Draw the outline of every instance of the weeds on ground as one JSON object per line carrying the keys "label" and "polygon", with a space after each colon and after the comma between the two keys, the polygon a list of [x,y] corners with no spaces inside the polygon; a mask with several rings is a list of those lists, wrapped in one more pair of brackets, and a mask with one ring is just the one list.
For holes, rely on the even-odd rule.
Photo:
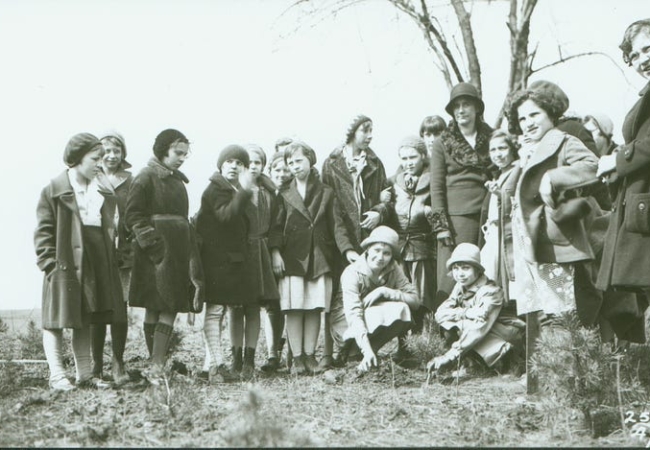
{"label": "weeds on ground", "polygon": [[617,353],[608,345],[603,345],[597,330],[583,328],[576,314],[569,313],[557,316],[555,324],[543,329],[537,344],[537,349],[531,360],[531,370],[538,376],[541,389],[545,394],[542,404],[548,424],[553,428],[561,426],[560,421],[568,421],[571,408],[575,408],[581,412],[594,437],[607,435],[621,426],[620,409],[626,403],[636,400],[646,400],[647,394],[638,377],[631,371],[624,355]]}

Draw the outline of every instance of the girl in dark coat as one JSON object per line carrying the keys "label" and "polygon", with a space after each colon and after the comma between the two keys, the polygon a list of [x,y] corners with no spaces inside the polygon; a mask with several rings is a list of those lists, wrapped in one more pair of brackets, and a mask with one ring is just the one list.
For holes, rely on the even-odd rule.
{"label": "girl in dark coat", "polygon": [[101,186],[97,180],[104,150],[100,141],[88,132],[72,136],[66,147],[63,160],[69,169],[55,178],[43,189],[37,208],[37,226],[34,239],[38,267],[44,272],[42,313],[43,344],[50,371],[50,387],[55,390],[70,390],[75,388],[66,377],[62,354],[62,329],[72,328],[72,346],[75,363],[77,386],[106,386],[99,380],[93,378],[92,369],[90,331],[89,324],[110,322],[115,307],[123,302],[113,243],[115,234],[114,221],[116,206],[115,193]]}
{"label": "girl in dark coat", "polygon": [[[597,287],[604,290],[613,287],[629,290],[648,290],[650,286],[650,81],[640,92],[641,97],[626,116],[622,129],[625,143],[610,155],[600,158],[598,169],[599,176],[606,176],[615,195],[615,200],[606,236]],[[650,80],[650,18],[632,23],[626,31],[621,45],[624,61],[630,65],[644,78]]]}
{"label": "girl in dark coat", "polygon": [[129,305],[147,308],[143,326],[147,348],[151,357],[151,366],[146,376],[153,383],[160,383],[175,319],[177,314],[200,310],[203,292],[203,276],[194,234],[188,219],[188,199],[185,184],[189,180],[178,170],[189,155],[189,140],[179,131],[167,128],[157,136],[153,146],[154,156],[134,179],[128,194],[126,209],[126,225],[135,235],[133,268],[129,296]]}
{"label": "girl in dark coat", "polygon": [[488,142],[492,129],[482,119],[484,104],[476,88],[468,83],[460,83],[452,89],[450,100],[445,109],[453,117],[448,126],[433,144],[430,167],[431,175],[431,201],[433,214],[434,230],[438,242],[437,263],[438,303],[447,298],[454,286],[454,281],[447,274],[446,262],[449,258],[455,245],[464,242],[478,244],[480,228],[480,214],[483,201],[487,193],[484,183],[492,178],[492,166],[488,152]]}
{"label": "girl in dark coat", "polygon": [[[212,381],[228,381],[238,377],[251,378],[254,370],[254,357],[260,330],[260,298],[267,294],[271,297],[276,295],[268,285],[256,277],[256,269],[249,246],[250,233],[258,231],[260,227],[253,199],[256,184],[253,176],[248,169],[250,162],[248,154],[244,148],[238,145],[229,145],[222,150],[217,161],[218,171],[210,178],[210,183],[202,195],[201,205],[197,218],[197,231],[202,239],[201,255],[206,278],[206,313],[204,323],[204,331],[211,362],[210,374]],[[228,307],[232,357],[230,372],[224,370],[221,346],[221,323],[223,319],[224,305]],[[255,235],[256,243],[262,246],[263,236]],[[263,210],[266,193],[262,193],[262,205],[258,205]],[[270,203],[265,205],[270,209]]]}
{"label": "girl in dark coat", "polygon": [[295,178],[288,187],[281,192],[281,198],[269,241],[269,246],[272,250],[273,270],[280,279],[281,308],[286,315],[287,333],[294,359],[292,368],[297,374],[314,373],[321,371],[314,355],[320,329],[320,315],[323,310],[327,313],[330,307],[332,291],[332,267],[338,253],[334,239],[335,229],[335,198],[332,189],[322,183],[313,167],[316,162],[315,152],[304,143],[295,141],[285,149],[285,159]]}
{"label": "girl in dark coat", "polygon": [[[126,301],[116,304],[111,323],[111,338],[113,354],[112,363],[112,375],[114,383],[118,385],[128,381],[129,377],[124,367],[123,357],[127,336],[128,325],[126,299],[128,295],[132,263],[132,246],[124,221],[127,195],[133,176],[127,169],[132,166],[126,160],[127,153],[124,139],[119,133],[113,131],[104,134],[101,140],[104,150],[104,155],[102,164],[103,174],[102,181],[113,189],[116,195],[118,212],[117,235],[115,240],[117,261],[124,299]],[[96,324],[91,326],[93,365],[93,376],[102,379],[104,347],[107,327],[103,324]]]}
{"label": "girl in dark coat", "polygon": [[[322,168],[322,182],[333,189],[337,199],[337,210],[335,215],[337,222],[336,242],[340,253],[333,275],[334,281],[334,292],[338,292],[338,283],[341,273],[345,266],[357,260],[362,252],[361,243],[375,227],[388,221],[388,200],[380,198],[383,191],[389,187],[384,165],[369,146],[372,139],[373,123],[371,119],[363,114],[354,117],[346,132],[344,144],[336,148],[325,161]],[[333,343],[331,335],[339,335],[345,330],[334,330],[330,333],[330,323],[344,323],[342,299],[338,296],[334,299],[332,312],[337,318],[330,318],[330,314],[326,314],[324,355],[320,369],[324,369],[332,364]],[[336,342],[340,347],[343,342]]]}

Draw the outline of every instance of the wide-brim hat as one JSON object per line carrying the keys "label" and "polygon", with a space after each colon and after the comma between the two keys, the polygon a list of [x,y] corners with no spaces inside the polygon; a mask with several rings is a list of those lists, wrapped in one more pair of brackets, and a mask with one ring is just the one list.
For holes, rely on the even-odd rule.
{"label": "wide-brim hat", "polygon": [[366,239],[362,241],[361,246],[364,251],[373,244],[378,243],[383,243],[389,245],[392,251],[394,258],[399,258],[400,254],[399,243],[399,238],[396,231],[386,226],[377,226]]}
{"label": "wide-brim hat", "polygon": [[478,115],[482,115],[484,111],[485,107],[477,88],[471,83],[461,82],[454,86],[451,91],[450,95],[450,99],[448,103],[445,108],[446,112],[453,117],[453,110],[452,105],[455,100],[461,97],[466,97],[470,98],[478,104],[477,113]]}
{"label": "wide-brim hat", "polygon": [[451,270],[452,265],[455,263],[467,263],[479,268],[482,272],[486,269],[482,266],[480,258],[480,250],[478,246],[470,243],[461,243],[456,246],[451,256],[446,263],[447,270]]}

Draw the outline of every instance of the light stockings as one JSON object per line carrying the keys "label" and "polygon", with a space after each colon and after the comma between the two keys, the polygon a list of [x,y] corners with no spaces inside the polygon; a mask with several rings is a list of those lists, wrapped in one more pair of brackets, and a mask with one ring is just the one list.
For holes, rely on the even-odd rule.
{"label": "light stockings", "polygon": [[286,320],[287,334],[294,358],[303,354],[314,355],[320,330],[320,323],[321,319],[319,310],[291,310],[286,312]]}
{"label": "light stockings", "polygon": [[63,364],[62,349],[62,345],[63,333],[61,329],[52,330],[48,329],[43,329],[43,346],[46,358],[49,366],[50,374],[50,383],[55,383],[65,378],[66,374]]}
{"label": "light stockings", "polygon": [[204,331],[205,358],[203,370],[208,371],[211,365],[219,366],[224,364],[224,360],[222,348],[222,330],[225,306],[221,305],[206,304],[203,333]]}
{"label": "light stockings", "polygon": [[[92,377],[92,359],[91,354],[90,331],[89,326],[78,329],[73,329],[72,334],[72,347],[75,364],[77,382],[84,381]],[[53,330],[43,329],[43,346],[50,370],[50,382],[54,383],[66,377],[66,373],[63,364],[62,346],[63,336],[63,330],[59,329]]]}
{"label": "light stockings", "polygon": [[246,306],[242,307],[228,307],[229,331],[230,331],[231,347],[240,348],[244,346],[244,339],[246,347],[255,349],[259,338],[260,326],[260,310],[259,306]]}

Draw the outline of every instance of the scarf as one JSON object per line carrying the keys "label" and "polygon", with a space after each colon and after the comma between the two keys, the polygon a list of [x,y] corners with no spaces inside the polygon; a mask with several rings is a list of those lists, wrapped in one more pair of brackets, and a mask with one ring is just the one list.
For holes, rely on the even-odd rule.
{"label": "scarf", "polygon": [[363,170],[367,165],[367,154],[365,151],[361,151],[357,156],[353,156],[352,149],[346,145],[343,149],[343,155],[348,169],[353,180],[353,188],[354,196],[358,209],[359,215],[361,215],[361,209],[362,203],[365,198],[363,187],[363,179],[361,175]]}

